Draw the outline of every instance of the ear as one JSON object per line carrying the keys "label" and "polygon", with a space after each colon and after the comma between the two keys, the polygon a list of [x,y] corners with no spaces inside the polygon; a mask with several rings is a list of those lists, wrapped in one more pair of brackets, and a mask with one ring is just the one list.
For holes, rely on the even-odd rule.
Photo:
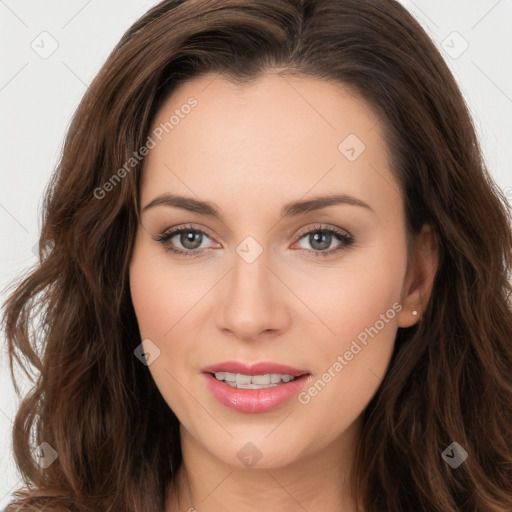
{"label": "ear", "polygon": [[[402,309],[398,316],[398,327],[409,327],[415,324],[420,318],[427,306],[431,293],[434,279],[438,268],[439,258],[438,241],[435,231],[430,224],[424,224],[422,230],[414,239],[413,253],[410,260],[404,281],[401,299]],[[416,315],[412,314],[414,310],[418,313]]]}

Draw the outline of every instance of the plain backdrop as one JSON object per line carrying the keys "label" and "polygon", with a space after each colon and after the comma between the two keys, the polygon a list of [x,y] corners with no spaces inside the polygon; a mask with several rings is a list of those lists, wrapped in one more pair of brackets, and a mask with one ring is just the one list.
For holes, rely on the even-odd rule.
{"label": "plain backdrop", "polygon": [[[136,19],[158,2],[138,0],[0,0],[0,141],[1,146],[0,225],[1,234],[0,275],[1,302],[7,297],[7,286],[37,261],[34,250],[40,228],[41,198],[51,173],[57,162],[69,121],[88,85],[122,35]],[[473,115],[489,170],[508,196],[512,199],[512,126],[512,72],[511,68],[512,32],[512,0],[402,0],[404,4],[419,21],[440,49],[456,78]],[[0,510],[5,506],[12,491],[21,485],[13,462],[11,438],[12,422],[19,400],[14,393],[10,380],[4,338],[2,334],[0,357]],[[22,383],[23,389],[28,390],[28,382]]]}

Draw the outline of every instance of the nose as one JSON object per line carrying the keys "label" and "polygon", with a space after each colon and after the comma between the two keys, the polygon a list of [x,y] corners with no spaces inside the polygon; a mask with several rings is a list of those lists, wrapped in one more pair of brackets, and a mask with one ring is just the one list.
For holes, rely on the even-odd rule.
{"label": "nose", "polygon": [[276,336],[285,331],[290,323],[289,304],[290,292],[278,277],[276,272],[269,267],[269,263],[265,250],[256,260],[249,263],[237,254],[235,254],[233,270],[226,276],[219,300],[218,320],[217,324],[220,329],[240,339],[250,341],[255,340],[263,336],[270,337]]}

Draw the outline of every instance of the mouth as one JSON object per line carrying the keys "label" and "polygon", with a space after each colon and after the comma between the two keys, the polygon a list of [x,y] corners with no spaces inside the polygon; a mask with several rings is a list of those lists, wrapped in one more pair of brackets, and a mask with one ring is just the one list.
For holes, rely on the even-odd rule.
{"label": "mouth", "polygon": [[299,392],[310,379],[312,374],[308,371],[274,363],[260,363],[249,365],[242,363],[231,361],[206,367],[201,370],[205,376],[207,386],[220,403],[239,412],[264,412],[275,408],[284,403]]}
{"label": "mouth", "polygon": [[310,375],[309,371],[282,364],[270,362],[263,362],[250,364],[234,361],[227,361],[212,365],[202,368],[201,371],[209,374],[219,381],[226,383],[227,385],[241,389],[258,389],[276,386],[293,381],[304,375]]}

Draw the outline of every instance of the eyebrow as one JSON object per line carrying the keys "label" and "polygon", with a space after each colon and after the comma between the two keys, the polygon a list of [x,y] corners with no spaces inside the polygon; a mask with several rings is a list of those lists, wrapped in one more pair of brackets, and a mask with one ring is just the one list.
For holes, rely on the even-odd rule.
{"label": "eyebrow", "polygon": [[[304,201],[300,200],[291,202],[284,205],[281,211],[281,216],[286,218],[293,217],[335,205],[343,204],[361,207],[375,213],[371,206],[359,199],[349,195],[343,194],[336,195],[318,196]],[[143,211],[159,206],[166,206],[184,209],[184,210],[218,219],[224,221],[221,211],[215,204],[211,202],[198,200],[193,198],[165,193],[155,198],[144,207]]]}

